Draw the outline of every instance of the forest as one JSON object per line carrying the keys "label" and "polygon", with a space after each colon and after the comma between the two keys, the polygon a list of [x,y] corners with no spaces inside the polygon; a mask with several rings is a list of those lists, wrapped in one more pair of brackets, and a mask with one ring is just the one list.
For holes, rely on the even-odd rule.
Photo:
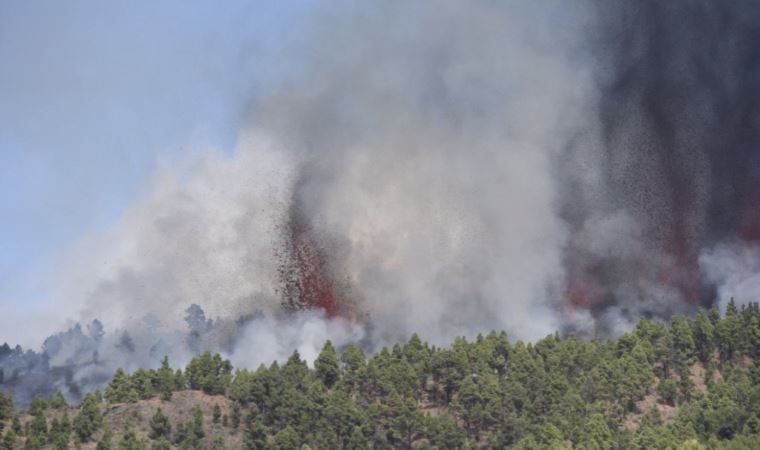
{"label": "forest", "polygon": [[159,368],[127,373],[119,368],[103,391],[89,392],[78,405],[68,405],[63,396],[35,397],[27,410],[17,410],[10,395],[0,395],[0,449],[205,449],[472,449],[760,449],[760,308],[756,302],[737,307],[732,299],[722,317],[715,308],[689,317],[675,314],[668,323],[642,317],[632,330],[615,339],[584,339],[556,334],[534,342],[511,341],[505,331],[480,335],[471,341],[459,336],[446,348],[431,346],[414,334],[406,341],[368,356],[357,346],[336,349],[328,340],[311,367],[296,351],[287,361],[253,369],[234,367],[219,354],[202,353],[183,368],[172,368],[167,357]]}

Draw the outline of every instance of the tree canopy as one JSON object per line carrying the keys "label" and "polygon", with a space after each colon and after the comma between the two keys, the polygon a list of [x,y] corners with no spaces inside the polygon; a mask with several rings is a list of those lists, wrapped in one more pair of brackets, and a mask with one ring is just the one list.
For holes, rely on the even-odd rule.
{"label": "tree canopy", "polygon": [[[696,313],[695,317],[675,316],[667,323],[642,318],[631,331],[614,340],[582,339],[573,335],[562,338],[555,334],[531,343],[509,340],[505,332],[492,332],[469,340],[459,336],[446,348],[432,347],[413,334],[407,342],[378,350],[368,358],[362,348],[353,345],[338,350],[328,340],[311,368],[295,351],[286,362],[237,371],[219,354],[202,353],[181,370],[173,369],[165,358],[159,370],[116,371],[102,398],[98,392],[88,394],[79,406],[72,423],[60,414],[69,410],[62,398],[35,399],[23,421],[14,414],[12,398],[0,394],[0,424],[4,430],[0,448],[64,448],[71,443],[98,440],[98,448],[111,448],[112,437],[118,448],[373,449],[546,448],[551,449],[760,448],[760,309],[756,302],[739,307],[731,303],[724,318],[714,310]],[[143,426],[145,430],[118,428],[104,418],[105,404],[132,404],[150,400],[165,407],[152,409]],[[201,391],[206,403],[182,406],[182,419],[171,419],[163,408],[172,408],[178,391]]]}

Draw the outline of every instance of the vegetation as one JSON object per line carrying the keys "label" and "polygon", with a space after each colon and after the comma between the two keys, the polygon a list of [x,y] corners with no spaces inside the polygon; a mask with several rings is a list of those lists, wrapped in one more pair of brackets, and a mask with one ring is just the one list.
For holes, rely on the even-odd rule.
{"label": "vegetation", "polygon": [[[254,449],[458,449],[462,448],[567,449],[731,449],[760,448],[760,309],[756,303],[737,308],[732,301],[722,319],[714,309],[691,318],[676,316],[667,324],[642,318],[633,330],[614,341],[551,336],[534,343],[510,342],[505,332],[494,332],[471,341],[459,337],[447,348],[434,348],[413,335],[406,343],[384,348],[368,359],[361,348],[353,346],[338,350],[328,341],[311,369],[296,351],[285,363],[235,371],[220,355],[203,354],[193,359],[183,371],[173,370],[166,359],[157,370],[117,371],[104,393],[89,393],[75,411],[57,396],[47,400],[36,398],[21,419],[13,413],[12,398],[0,396],[0,421],[4,430],[0,448],[71,448],[79,444],[105,449],[233,448]],[[119,423],[113,418],[130,405],[142,406],[146,420],[130,416]]]}
{"label": "vegetation", "polygon": [[13,398],[9,395],[5,395],[0,392],[0,423],[3,423],[12,417],[13,411]]}

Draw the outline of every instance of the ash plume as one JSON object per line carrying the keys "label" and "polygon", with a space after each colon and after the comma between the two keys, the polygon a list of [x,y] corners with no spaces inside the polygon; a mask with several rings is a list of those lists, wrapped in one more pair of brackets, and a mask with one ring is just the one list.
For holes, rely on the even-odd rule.
{"label": "ash plume", "polygon": [[643,314],[666,317],[675,312],[693,311],[697,306],[708,307],[716,301],[716,289],[724,291],[708,262],[714,246],[753,247],[758,240],[760,197],[760,51],[755,43],[760,35],[760,9],[755,2],[643,2],[601,2],[598,9],[598,23],[591,41],[597,59],[596,76],[599,88],[598,119],[597,185],[585,189],[586,200],[581,208],[573,199],[566,201],[565,214],[573,230],[566,252],[569,298],[572,304],[592,310],[597,317],[614,315],[627,316],[628,323]]}
{"label": "ash plume", "polygon": [[[117,368],[156,367],[165,353],[178,365],[204,350],[221,351],[241,367],[284,358],[294,349],[310,360],[328,337],[338,346],[357,342],[370,351],[416,333],[436,344],[494,329],[506,329],[513,337],[531,340],[559,330],[599,336],[618,334],[643,314],[661,319],[718,303],[730,295],[756,295],[760,231],[759,101],[758,8],[753,3],[659,2],[453,2],[415,3],[390,1],[377,10],[344,3],[315,11],[308,41],[284,51],[295,70],[253,103],[232,155],[207,148],[158,168],[152,183],[112,230],[83,238],[68,256],[59,296],[82,313],[75,320],[93,325],[95,333],[76,325],[45,345],[40,353],[9,349],[0,358],[7,386],[28,393],[45,383],[73,397],[102,383]],[[40,383],[23,385],[23,358],[29,358]]]}

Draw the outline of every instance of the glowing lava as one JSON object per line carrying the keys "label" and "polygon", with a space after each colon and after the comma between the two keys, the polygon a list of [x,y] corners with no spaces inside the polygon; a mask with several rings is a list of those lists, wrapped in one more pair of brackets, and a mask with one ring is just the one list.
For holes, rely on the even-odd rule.
{"label": "glowing lava", "polygon": [[280,270],[284,288],[284,294],[283,305],[287,311],[310,309],[323,311],[327,318],[341,317],[350,320],[357,320],[358,316],[345,297],[345,289],[341,289],[332,272],[330,262],[328,258],[329,251],[307,220],[298,212],[298,208],[292,207],[290,213],[287,229],[285,256]]}
{"label": "glowing lava", "polygon": [[341,314],[341,305],[333,289],[333,284],[325,269],[325,260],[311,236],[308,230],[296,227],[293,231],[292,242],[292,255],[297,275],[296,279],[297,285],[297,302],[301,307],[322,309],[328,318],[334,317]]}

